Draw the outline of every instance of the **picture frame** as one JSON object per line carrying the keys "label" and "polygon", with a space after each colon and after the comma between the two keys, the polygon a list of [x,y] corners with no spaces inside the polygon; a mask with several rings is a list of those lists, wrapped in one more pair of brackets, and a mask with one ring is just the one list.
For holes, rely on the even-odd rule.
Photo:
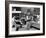
{"label": "picture frame", "polygon": [[[41,36],[40,35],[45,35],[45,3],[42,3],[42,2],[25,2],[24,1],[22,2],[22,1],[5,1],[5,37]],[[25,18],[28,19],[28,16],[30,16],[29,19],[31,16],[33,16],[33,19],[36,15],[39,15],[40,16],[40,23],[37,25],[32,26],[33,28],[28,28],[28,30],[25,30],[25,28],[27,28],[27,27],[24,26],[24,28],[23,28],[23,26],[21,26],[21,28],[20,27],[16,27],[15,30],[12,28],[12,25],[14,25],[14,22],[12,20],[13,24],[11,23],[12,18],[15,16],[17,17],[17,15],[21,16],[21,14],[22,12],[26,14],[22,14],[23,15],[27,16]],[[26,13],[23,11],[25,9],[25,10],[31,9],[29,10],[28,13],[29,11],[35,14],[31,14],[31,16],[30,16],[30,13],[28,14],[26,10]],[[31,21],[31,24],[37,24],[34,22],[32,23],[32,21],[31,20],[28,20],[28,22],[30,23],[29,21]],[[19,30],[16,31],[16,28],[19,28]],[[27,23],[27,20],[26,20],[26,23]],[[33,21],[35,21],[34,19]],[[13,26],[14,28],[15,26]],[[37,26],[38,28],[36,28]],[[23,16],[21,17],[22,18]],[[19,24],[22,25],[22,24]],[[33,27],[36,26],[36,27]],[[38,10],[38,9],[40,9]],[[30,25],[29,26],[30,27]],[[40,25],[38,26],[38,25]],[[38,29],[36,30],[36,29]],[[31,10],[31,11],[30,10]],[[33,11],[34,10],[34,11]],[[35,12],[35,13],[34,12]],[[23,28],[23,29],[22,28]],[[35,28],[35,29],[34,29]],[[13,29],[13,30],[12,29]],[[20,30],[21,29],[21,30]],[[24,29],[24,30],[23,29]],[[30,30],[29,30],[30,29]],[[11,31],[12,30],[12,31]],[[14,30],[14,31],[13,30]],[[32,31],[33,30],[33,31]]]}

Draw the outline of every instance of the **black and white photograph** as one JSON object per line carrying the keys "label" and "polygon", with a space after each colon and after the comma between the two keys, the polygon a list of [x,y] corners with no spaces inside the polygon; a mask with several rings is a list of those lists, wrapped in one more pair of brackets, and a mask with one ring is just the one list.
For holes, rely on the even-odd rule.
{"label": "black and white photograph", "polygon": [[14,36],[19,35],[17,36],[22,36],[26,35],[24,36],[30,35],[28,36],[33,35],[41,35],[45,33],[43,33],[44,31],[44,25],[43,20],[44,22],[44,16],[43,18],[44,14],[43,16],[44,12],[43,14],[44,10],[43,6],[44,8],[43,3],[31,3],[30,5],[29,1],[27,4],[27,2],[23,3],[25,2],[21,3],[23,2],[19,3],[18,2],[16,3],[9,3],[8,8],[9,6],[8,11],[9,13],[8,14],[9,18],[8,16],[8,30],[7,28],[8,32],[7,32],[9,36],[13,36],[12,35]]}
{"label": "black and white photograph", "polygon": [[12,7],[12,12],[13,10],[12,15],[12,31],[24,31],[29,30],[27,31],[32,30],[40,30],[40,8],[35,8],[31,7],[33,8],[27,7]]}

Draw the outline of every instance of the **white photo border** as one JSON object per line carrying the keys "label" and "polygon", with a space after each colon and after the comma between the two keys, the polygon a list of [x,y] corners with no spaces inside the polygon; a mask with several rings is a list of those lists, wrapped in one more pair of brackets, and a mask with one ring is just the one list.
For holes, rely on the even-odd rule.
{"label": "white photo border", "polygon": [[[43,11],[43,6],[41,5],[30,5],[18,4],[9,4],[9,35],[14,35],[25,34],[32,34],[39,33],[43,33],[43,26],[42,22],[43,24],[43,18],[42,20],[43,16],[43,12],[42,9]],[[10,31],[12,30],[12,26],[10,25],[12,25],[11,20],[12,22],[12,7],[31,7],[36,8],[40,8],[40,30],[30,31],[23,31],[25,32],[21,31]]]}

